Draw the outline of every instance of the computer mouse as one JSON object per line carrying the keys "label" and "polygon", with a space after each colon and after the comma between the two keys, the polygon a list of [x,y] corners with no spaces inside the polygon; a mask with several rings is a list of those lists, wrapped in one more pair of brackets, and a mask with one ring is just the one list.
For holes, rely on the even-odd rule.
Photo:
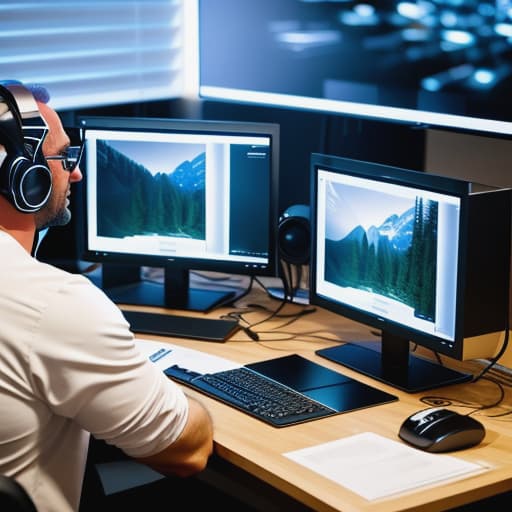
{"label": "computer mouse", "polygon": [[417,448],[430,452],[447,452],[459,450],[479,444],[485,436],[485,428],[481,423],[470,416],[461,414],[445,408],[429,408],[411,415],[402,423],[398,434],[401,439]]}

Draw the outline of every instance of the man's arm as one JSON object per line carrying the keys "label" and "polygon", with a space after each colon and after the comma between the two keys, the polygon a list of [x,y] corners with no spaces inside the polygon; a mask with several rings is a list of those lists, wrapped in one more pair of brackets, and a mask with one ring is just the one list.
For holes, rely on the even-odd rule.
{"label": "man's arm", "polygon": [[187,477],[199,472],[204,469],[213,450],[213,428],[211,419],[205,408],[198,402],[189,397],[189,410],[188,419],[184,429],[176,441],[160,452],[147,457],[137,458],[136,460],[163,474],[171,474],[183,477]]}

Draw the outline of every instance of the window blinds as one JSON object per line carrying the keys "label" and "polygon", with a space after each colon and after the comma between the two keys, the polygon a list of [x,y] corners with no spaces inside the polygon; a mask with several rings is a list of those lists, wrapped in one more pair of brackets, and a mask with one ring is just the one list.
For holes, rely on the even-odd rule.
{"label": "window blinds", "polygon": [[14,79],[29,83],[39,83],[47,87],[51,94],[53,108],[62,110],[94,106],[179,97],[184,92],[186,21],[185,4],[194,4],[189,0],[61,0],[7,1],[0,2],[0,80]]}

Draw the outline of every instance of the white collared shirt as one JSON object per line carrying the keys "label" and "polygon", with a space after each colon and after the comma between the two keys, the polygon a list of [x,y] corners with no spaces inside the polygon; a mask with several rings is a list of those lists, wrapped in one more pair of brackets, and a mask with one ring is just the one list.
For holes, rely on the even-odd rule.
{"label": "white collared shirt", "polygon": [[10,234],[0,232],[0,472],[14,476],[27,490],[35,502],[39,512],[65,512],[78,510],[90,433],[122,449],[130,456],[148,456],[163,450],[178,437],[185,425],[188,413],[187,401],[183,391],[138,351],[128,325],[118,307],[85,277],[66,272],[32,258]]}

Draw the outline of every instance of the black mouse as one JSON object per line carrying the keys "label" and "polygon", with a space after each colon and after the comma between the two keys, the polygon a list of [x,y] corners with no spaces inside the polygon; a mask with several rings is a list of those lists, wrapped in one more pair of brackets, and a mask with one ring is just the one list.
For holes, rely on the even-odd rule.
{"label": "black mouse", "polygon": [[398,434],[401,439],[414,446],[428,452],[446,452],[464,449],[476,445],[481,442],[485,435],[485,428],[480,422],[469,416],[444,408],[429,408],[411,415],[402,424]]}

